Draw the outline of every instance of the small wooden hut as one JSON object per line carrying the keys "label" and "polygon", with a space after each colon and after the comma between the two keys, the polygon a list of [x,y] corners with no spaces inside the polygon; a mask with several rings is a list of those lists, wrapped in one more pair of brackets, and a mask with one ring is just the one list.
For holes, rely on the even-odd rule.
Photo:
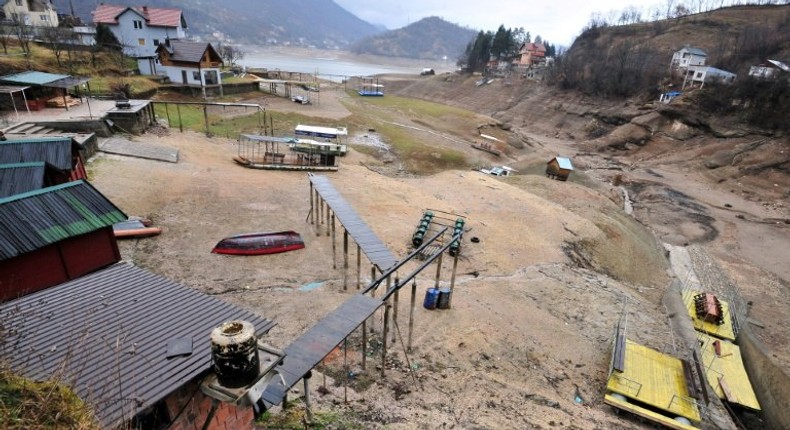
{"label": "small wooden hut", "polygon": [[565,181],[567,180],[570,174],[574,169],[570,159],[568,158],[557,156],[550,160],[547,164],[546,175],[550,178]]}

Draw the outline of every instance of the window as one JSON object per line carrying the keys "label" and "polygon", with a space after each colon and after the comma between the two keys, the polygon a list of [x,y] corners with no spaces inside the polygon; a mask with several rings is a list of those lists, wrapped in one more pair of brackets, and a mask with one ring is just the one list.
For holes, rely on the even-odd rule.
{"label": "window", "polygon": [[141,20],[134,20],[133,22],[135,30],[136,29],[141,29],[143,28],[143,24]]}
{"label": "window", "polygon": [[160,43],[159,39],[153,39],[153,44],[154,46],[158,46]]}
{"label": "window", "polygon": [[198,71],[194,71],[193,74],[193,79],[197,81],[200,81],[200,73]]}
{"label": "window", "polygon": [[22,6],[22,0],[16,0],[15,2],[16,6]]}
{"label": "window", "polygon": [[697,78],[702,78],[703,73],[701,72],[697,72],[696,77]]}
{"label": "window", "polygon": [[48,22],[50,17],[47,15],[40,15],[40,19],[43,21]]}
{"label": "window", "polygon": [[140,46],[145,46],[145,39],[141,38],[140,39],[139,37],[138,42]]}

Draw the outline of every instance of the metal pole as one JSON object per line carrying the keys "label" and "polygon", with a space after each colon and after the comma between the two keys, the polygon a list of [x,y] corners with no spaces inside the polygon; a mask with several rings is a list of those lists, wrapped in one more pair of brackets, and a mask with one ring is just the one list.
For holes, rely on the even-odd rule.
{"label": "metal pole", "polygon": [[314,203],[314,191],[313,184],[314,183],[310,182],[310,207],[309,220],[310,224],[314,224],[314,210],[315,212]]}
{"label": "metal pole", "polygon": [[343,377],[344,383],[344,403],[348,405],[347,391],[348,393],[348,377],[349,379],[348,372],[349,374],[347,359],[348,345],[347,347],[348,341],[346,337],[344,340],[344,379]]}
{"label": "metal pole", "polygon": [[181,114],[180,109],[180,105],[176,104],[177,109],[177,113],[179,120],[179,128],[181,133],[183,133],[183,123]]}
{"label": "metal pole", "polygon": [[205,104],[203,107],[204,119],[206,131],[206,136],[210,136],[209,125],[207,109],[207,107]]}
{"label": "metal pole", "polygon": [[416,278],[413,281],[411,291],[410,309],[408,331],[408,341],[407,350],[410,354],[412,351],[413,327],[416,298],[416,287],[417,289]]}

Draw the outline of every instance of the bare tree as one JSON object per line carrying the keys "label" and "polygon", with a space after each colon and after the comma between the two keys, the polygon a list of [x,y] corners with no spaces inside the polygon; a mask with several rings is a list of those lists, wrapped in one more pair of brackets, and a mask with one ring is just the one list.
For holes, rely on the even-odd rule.
{"label": "bare tree", "polygon": [[16,31],[13,25],[9,22],[0,23],[0,45],[2,45],[3,50],[5,54],[8,54],[8,47],[12,36],[16,34]]}
{"label": "bare tree", "polygon": [[21,48],[26,54],[30,55],[30,43],[34,36],[32,27],[27,24],[22,20],[19,19],[19,17],[15,17],[12,21],[16,34],[18,40]]}
{"label": "bare tree", "polygon": [[240,48],[220,43],[217,50],[220,56],[228,67],[233,67],[237,61],[243,59],[245,54]]}
{"label": "bare tree", "polygon": [[41,32],[41,36],[44,42],[49,46],[53,53],[59,66],[63,66],[61,59],[63,51],[67,49],[74,44],[74,33],[71,28],[59,27],[46,27]]}

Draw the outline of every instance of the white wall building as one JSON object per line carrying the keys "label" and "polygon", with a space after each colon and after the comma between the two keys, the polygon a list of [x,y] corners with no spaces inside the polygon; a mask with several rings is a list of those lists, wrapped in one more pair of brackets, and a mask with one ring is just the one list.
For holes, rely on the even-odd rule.
{"label": "white wall building", "polygon": [[686,72],[683,85],[683,89],[688,85],[700,84],[701,89],[705,83],[717,83],[730,84],[736,79],[737,75],[733,73],[710,66],[690,66]]}
{"label": "white wall building", "polygon": [[57,27],[59,23],[56,9],[50,0],[6,0],[3,5],[3,10],[7,18],[34,27]]}
{"label": "white wall building", "polygon": [[707,54],[702,49],[686,46],[673,54],[671,65],[671,69],[675,70],[680,69],[687,69],[693,66],[705,66]]}

